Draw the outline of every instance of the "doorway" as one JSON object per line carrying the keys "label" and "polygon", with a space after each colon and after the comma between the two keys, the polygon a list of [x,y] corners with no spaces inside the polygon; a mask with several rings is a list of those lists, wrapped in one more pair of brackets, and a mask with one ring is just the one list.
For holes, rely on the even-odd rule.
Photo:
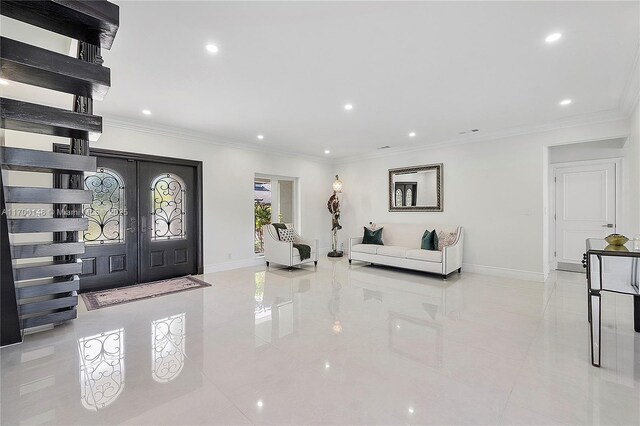
{"label": "doorway", "polygon": [[[202,162],[103,150],[91,149],[91,155],[97,158],[97,171],[84,174],[84,189],[92,192],[92,203],[83,205],[83,212],[89,223],[88,230],[81,233],[80,237],[85,243],[85,253],[79,257],[82,261],[82,273],[80,277],[80,292],[93,291],[154,281],[203,272],[202,251]],[[69,148],[64,145],[54,145],[54,152],[64,152]],[[55,180],[58,185],[65,180],[58,176]]]}
{"label": "doorway", "polygon": [[620,162],[614,159],[606,160],[554,164],[552,168],[553,178],[552,186],[554,209],[554,229],[553,233],[555,269],[576,272],[583,272],[582,259],[585,248],[585,240],[589,238],[603,238],[610,234],[615,233],[619,223],[618,216],[620,214],[618,206],[619,200]]}
{"label": "doorway", "polygon": [[297,178],[268,175],[260,174],[256,174],[254,178],[254,251],[258,256],[262,255],[264,248],[262,230],[262,226],[268,224],[275,222],[296,224],[297,220]]}

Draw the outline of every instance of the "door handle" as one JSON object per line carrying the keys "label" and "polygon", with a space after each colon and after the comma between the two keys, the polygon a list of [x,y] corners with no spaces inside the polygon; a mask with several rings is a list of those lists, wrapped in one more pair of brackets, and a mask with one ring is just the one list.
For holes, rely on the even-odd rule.
{"label": "door handle", "polygon": [[607,225],[602,225],[602,227],[607,228],[614,228],[615,225],[613,224],[605,224]]}

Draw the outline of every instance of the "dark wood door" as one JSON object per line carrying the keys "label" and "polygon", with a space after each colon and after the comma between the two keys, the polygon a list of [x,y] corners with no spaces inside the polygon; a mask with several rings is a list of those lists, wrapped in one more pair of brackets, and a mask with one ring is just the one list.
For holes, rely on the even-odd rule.
{"label": "dark wood door", "polygon": [[89,291],[124,286],[136,283],[138,278],[138,218],[136,182],[137,177],[135,161],[122,159],[98,157],[96,173],[85,173],[84,188],[93,192],[93,200],[91,204],[83,206],[85,215],[88,219],[89,229],[81,234],[85,244],[85,252],[82,256],[82,274],[80,278],[80,291]]}
{"label": "dark wood door", "polygon": [[139,239],[139,276],[140,282],[154,281],[179,276],[197,273],[197,250],[198,238],[196,234],[197,224],[198,195],[196,189],[196,168],[181,165],[148,161],[138,161],[138,203],[140,220]]}

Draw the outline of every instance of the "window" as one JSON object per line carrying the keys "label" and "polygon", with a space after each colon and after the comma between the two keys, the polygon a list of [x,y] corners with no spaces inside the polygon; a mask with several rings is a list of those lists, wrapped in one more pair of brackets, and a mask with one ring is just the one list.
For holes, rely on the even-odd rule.
{"label": "window", "polygon": [[99,168],[95,173],[86,173],[84,180],[84,189],[92,191],[93,195],[91,204],[83,205],[83,212],[88,221],[88,229],[83,232],[83,240],[88,244],[123,243],[125,238],[124,228],[126,211],[125,196],[125,186],[123,178],[116,171],[106,168]]}
{"label": "window", "polygon": [[178,238],[186,238],[186,187],[184,182],[179,176],[169,173],[159,175],[152,181],[151,188],[151,192],[153,211],[151,212],[152,220],[152,240],[166,240]]}

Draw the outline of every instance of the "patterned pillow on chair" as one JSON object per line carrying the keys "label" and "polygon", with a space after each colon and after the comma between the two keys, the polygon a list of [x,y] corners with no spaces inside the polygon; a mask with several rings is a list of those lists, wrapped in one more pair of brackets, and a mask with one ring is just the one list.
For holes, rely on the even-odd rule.
{"label": "patterned pillow on chair", "polygon": [[278,229],[278,231],[279,237],[281,241],[292,242],[296,241],[295,240],[295,234],[293,229]]}

